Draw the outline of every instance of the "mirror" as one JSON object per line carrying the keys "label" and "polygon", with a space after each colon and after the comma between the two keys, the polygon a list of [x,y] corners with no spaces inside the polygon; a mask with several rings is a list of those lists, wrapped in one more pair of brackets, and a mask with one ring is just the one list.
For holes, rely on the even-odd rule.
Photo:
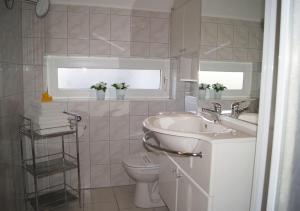
{"label": "mirror", "polygon": [[[215,109],[214,103],[219,103],[222,108],[222,114],[256,124],[257,122],[260,88],[261,66],[262,57],[263,35],[264,0],[202,0],[201,29],[199,72],[198,81],[202,90],[198,90],[199,106],[203,108]],[[210,89],[206,88],[206,84],[210,84]]]}

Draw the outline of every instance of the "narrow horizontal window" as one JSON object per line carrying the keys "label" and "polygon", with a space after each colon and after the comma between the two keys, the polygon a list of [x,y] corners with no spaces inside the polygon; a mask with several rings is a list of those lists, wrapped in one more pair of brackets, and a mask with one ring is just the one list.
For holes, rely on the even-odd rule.
{"label": "narrow horizontal window", "polygon": [[151,89],[156,90],[160,89],[161,85],[161,70],[132,69],[108,69],[74,68],[58,68],[58,89],[89,89],[93,85],[99,81],[107,83],[108,87],[115,83],[120,83],[124,82],[130,85],[129,89]]}
{"label": "narrow horizontal window", "polygon": [[199,82],[209,84],[220,83],[227,87],[228,90],[241,90],[243,89],[244,77],[244,72],[229,72],[211,71],[200,71],[199,74]]}
{"label": "narrow horizontal window", "polygon": [[47,77],[47,87],[51,95],[55,98],[96,98],[96,91],[90,87],[100,82],[108,83],[105,95],[106,99],[112,99],[116,98],[116,91],[112,84],[117,83],[125,83],[130,86],[126,92],[126,98],[169,98],[170,76],[170,59],[135,58],[100,57],[75,57],[53,56],[46,56],[47,68],[45,68]]}

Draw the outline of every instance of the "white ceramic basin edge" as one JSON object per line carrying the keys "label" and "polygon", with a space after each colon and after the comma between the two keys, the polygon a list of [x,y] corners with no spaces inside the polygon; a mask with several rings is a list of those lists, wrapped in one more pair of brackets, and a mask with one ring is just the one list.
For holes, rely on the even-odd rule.
{"label": "white ceramic basin edge", "polygon": [[226,127],[222,125],[217,123],[213,123],[206,120],[201,116],[190,113],[182,113],[175,112],[171,113],[165,113],[150,117],[143,121],[143,125],[147,130],[152,131],[154,135],[161,144],[171,150],[182,152],[196,153],[198,148],[199,140],[209,141],[213,140],[217,136],[221,136],[225,134],[230,134],[235,132],[235,130]]}

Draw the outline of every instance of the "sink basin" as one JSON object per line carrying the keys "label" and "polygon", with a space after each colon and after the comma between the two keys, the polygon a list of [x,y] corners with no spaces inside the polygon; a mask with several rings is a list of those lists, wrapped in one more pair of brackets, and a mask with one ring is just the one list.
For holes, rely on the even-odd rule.
{"label": "sink basin", "polygon": [[196,153],[200,146],[198,145],[200,144],[199,140],[212,140],[218,136],[226,134],[234,135],[235,130],[229,128],[221,124],[212,122],[208,120],[203,116],[190,113],[164,113],[154,116],[152,116],[143,121],[143,125],[147,130],[152,131],[155,137],[160,143],[163,146],[171,150],[186,153]]}

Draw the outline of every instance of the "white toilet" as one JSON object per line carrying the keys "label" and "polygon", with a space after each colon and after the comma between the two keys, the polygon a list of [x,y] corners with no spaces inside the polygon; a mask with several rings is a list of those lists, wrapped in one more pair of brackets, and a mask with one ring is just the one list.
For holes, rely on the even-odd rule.
{"label": "white toilet", "polygon": [[159,169],[158,158],[154,153],[150,152],[142,152],[134,154],[127,157],[123,160],[123,164],[126,171],[130,177],[136,181],[136,188],[135,193],[134,202],[137,207],[145,208],[149,208],[158,207],[164,206],[164,204],[160,197],[159,193],[158,182]]}

